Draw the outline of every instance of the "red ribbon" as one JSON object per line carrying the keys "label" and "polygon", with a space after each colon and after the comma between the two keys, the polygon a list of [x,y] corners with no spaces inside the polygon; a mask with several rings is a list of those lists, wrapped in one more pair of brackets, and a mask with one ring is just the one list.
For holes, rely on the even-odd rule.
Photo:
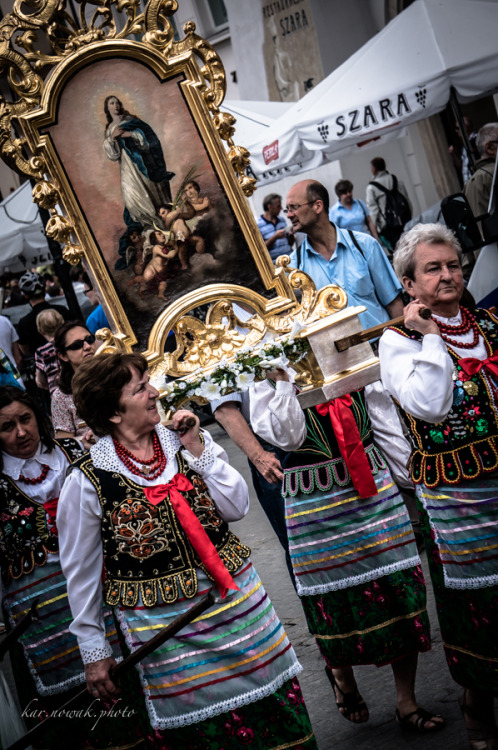
{"label": "red ribbon", "polygon": [[315,407],[321,416],[329,415],[341,454],[349,471],[353,484],[361,498],[367,498],[378,494],[377,490],[354,416],[351,410],[352,400],[350,394],[336,398]]}
{"label": "red ribbon", "polygon": [[148,501],[154,505],[158,504],[168,496],[172,506],[182,527],[206,568],[213,578],[220,592],[220,596],[224,599],[229,589],[239,590],[239,588],[226,568],[217,551],[199,520],[184,497],[180,493],[193,489],[193,485],[184,474],[177,473],[169,483],[143,488]]}
{"label": "red ribbon", "polygon": [[493,355],[483,360],[480,360],[476,358],[463,358],[458,360],[458,363],[464,372],[469,376],[475,375],[484,366],[493,376],[498,383],[498,349]]}

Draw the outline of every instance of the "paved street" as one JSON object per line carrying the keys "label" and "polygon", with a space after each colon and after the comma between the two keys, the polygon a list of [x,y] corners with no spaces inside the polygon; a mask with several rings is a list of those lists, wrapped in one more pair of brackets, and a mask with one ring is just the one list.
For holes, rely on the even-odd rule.
{"label": "paved street", "polygon": [[[324,663],[314,642],[307,629],[304,614],[287,572],[283,552],[253,492],[251,508],[245,519],[231,526],[241,539],[251,547],[253,560],[280,617],[284,624],[303,667],[303,671],[299,677],[320,750],[336,748],[340,750],[397,750],[404,748],[417,750],[468,750],[464,724],[458,704],[458,698],[462,691],[451,679],[445,662],[432,594],[429,583],[429,610],[433,635],[433,647],[431,651],[420,656],[417,683],[417,694],[422,706],[442,714],[447,721],[447,727],[440,732],[423,735],[402,732],[394,719],[395,703],[394,684],[390,667],[378,668],[369,666],[357,668],[356,675],[360,690],[369,707],[370,720],[362,725],[354,725],[343,718],[336,709],[332,690],[324,672]],[[252,489],[246,458],[233,444],[218,425],[211,424],[207,427],[216,441],[225,447],[232,463],[244,476]],[[430,577],[424,562],[426,581]]]}

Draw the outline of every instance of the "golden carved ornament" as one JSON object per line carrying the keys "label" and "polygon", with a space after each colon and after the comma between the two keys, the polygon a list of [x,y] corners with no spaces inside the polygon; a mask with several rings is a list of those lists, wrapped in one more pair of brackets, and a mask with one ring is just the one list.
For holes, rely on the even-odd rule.
{"label": "golden carved ornament", "polygon": [[43,208],[49,210],[54,209],[60,199],[58,191],[54,184],[42,179],[42,181],[36,183],[32,191],[33,201],[35,202]]}
{"label": "golden carved ornament", "polygon": [[[195,62],[203,83],[200,87],[203,98],[212,115],[214,125],[223,140],[228,140],[231,148],[235,118],[219,111],[219,107],[226,93],[226,78],[222,61],[211,45],[196,33],[195,23],[191,20],[184,25],[185,38],[175,41],[172,17],[178,8],[178,0],[148,0],[142,13],[139,0],[78,0],[71,8],[76,10],[76,17],[71,16],[64,0],[15,0],[12,12],[6,15],[0,23],[0,64],[15,95],[13,103],[0,96],[0,156],[12,169],[41,181],[46,175],[46,165],[36,161],[37,154],[28,139],[15,137],[14,133],[19,130],[19,118],[38,108],[44,88],[44,79],[50,70],[85,47],[112,40],[125,40],[132,36],[141,38],[141,43],[172,58],[190,55]],[[244,179],[242,173],[249,163],[248,154],[243,160],[239,154],[235,160],[240,183],[246,196],[254,192],[254,179]]]}
{"label": "golden carved ornament", "polygon": [[96,352],[97,354],[122,352],[124,353],[132,351],[131,347],[127,346],[119,336],[115,336],[109,328],[105,327],[96,331],[96,337],[97,341],[101,342]]}
{"label": "golden carved ornament", "polygon": [[220,136],[223,140],[228,140],[232,138],[235,132],[235,126],[236,118],[232,114],[224,112],[219,112],[213,119],[215,126],[219,132]]}
{"label": "golden carved ornament", "polygon": [[63,216],[59,214],[53,214],[47,223],[45,230],[47,235],[62,244],[67,243],[73,231],[73,227],[69,221]]}
{"label": "golden carved ornament", "polygon": [[[184,377],[199,369],[209,371],[221,360],[233,358],[242,347],[253,347],[261,343],[266,335],[280,336],[291,332],[296,321],[302,326],[308,326],[347,307],[347,295],[340,287],[330,285],[318,291],[308,274],[288,267],[288,258],[281,264],[292,285],[302,291],[302,303],[294,307],[289,313],[277,315],[265,312],[266,300],[250,290],[242,305],[254,313],[248,320],[239,319],[231,301],[221,300],[213,304],[208,311],[205,323],[191,315],[181,315],[172,327],[176,337],[177,347],[174,352],[164,354],[162,361],[152,364],[151,373],[156,380],[166,374],[175,377]],[[300,383],[306,384],[312,381],[319,367],[311,351],[299,364],[298,372],[302,373]],[[240,329],[246,331],[242,335]]]}
{"label": "golden carved ornament", "polygon": [[[35,179],[34,200],[51,214],[45,233],[63,245],[63,258],[76,265],[84,254],[91,275],[101,292],[112,328],[99,331],[100,351],[130,351],[138,339],[119,296],[109,264],[97,245],[79,199],[50,136],[50,129],[57,121],[58,106],[67,84],[83,69],[105,60],[129,59],[150,68],[162,83],[182,74],[182,93],[221,185],[255,261],[267,296],[227,282],[195,287],[160,310],[148,333],[146,356],[154,373],[177,377],[213,367],[218,360],[235,357],[243,346],[257,346],[267,334],[278,336],[291,332],[295,321],[305,326],[314,325],[347,305],[345,293],[332,285],[318,292],[307,275],[289,267],[289,258],[280,258],[276,268],[272,265],[241,190],[247,197],[254,192],[256,179],[246,174],[251,158],[247,149],[234,143],[236,118],[219,110],[227,88],[222,61],[208,42],[197,35],[193,20],[184,25],[185,38],[175,41],[172,17],[178,7],[178,0],[149,0],[142,11],[140,0],[78,0],[69,4],[62,0],[15,0],[12,12],[0,20],[0,66],[13,93],[11,101],[0,96],[0,155],[11,167]],[[319,377],[312,354],[300,363],[302,383]],[[242,303],[253,312],[248,321],[238,320],[233,303]],[[174,331],[177,343],[176,352],[164,354],[164,345],[170,329]],[[205,323],[191,315],[197,307],[211,304]],[[294,292],[302,295],[299,303]]]}
{"label": "golden carved ornament", "polygon": [[68,241],[63,248],[62,253],[63,259],[71,265],[75,266],[79,264],[83,258],[84,254],[83,250],[77,245]]}

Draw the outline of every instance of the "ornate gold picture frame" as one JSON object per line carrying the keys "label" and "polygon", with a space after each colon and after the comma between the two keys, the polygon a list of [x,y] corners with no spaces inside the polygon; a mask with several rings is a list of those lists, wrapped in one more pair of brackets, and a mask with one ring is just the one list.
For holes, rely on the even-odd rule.
{"label": "ornate gold picture frame", "polygon": [[[108,0],[98,5],[79,2],[80,19],[71,19],[56,0],[34,1],[28,7],[17,1],[12,14],[2,21],[0,55],[17,101],[4,103],[0,143],[4,160],[36,180],[33,199],[52,213],[46,232],[64,245],[63,256],[73,264],[83,258],[100,293],[115,339],[127,348],[137,345],[154,365],[162,358],[168,333],[182,316],[202,304],[224,300],[246,301],[266,315],[296,308],[297,303],[283,266],[275,270],[245,198],[254,191],[254,181],[245,174],[249,153],[233,143],[234,117],[219,110],[226,88],[222,63],[212,48],[195,33],[194,23],[185,24],[185,38],[175,42],[170,17],[177,8],[176,0],[151,0],[140,14],[135,0]],[[22,137],[12,138],[12,126]]]}

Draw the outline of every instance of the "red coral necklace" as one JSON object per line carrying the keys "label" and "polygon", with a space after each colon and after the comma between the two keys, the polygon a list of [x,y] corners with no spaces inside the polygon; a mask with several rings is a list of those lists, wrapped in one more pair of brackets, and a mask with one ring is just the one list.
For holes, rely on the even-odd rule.
{"label": "red coral necklace", "polygon": [[137,476],[141,476],[151,480],[156,478],[164,471],[166,464],[166,458],[156,432],[154,430],[153,435],[153,456],[149,459],[143,460],[139,459],[114,438],[113,439],[114,448],[118,457],[131,473]]}
{"label": "red coral necklace", "polygon": [[44,481],[48,474],[49,469],[49,465],[42,465],[42,470],[41,474],[37,477],[32,478],[26,477],[22,474],[19,475],[19,480],[27,484],[38,484]]}
{"label": "red coral necklace", "polygon": [[[475,318],[466,308],[461,307],[462,323],[457,325],[449,325],[437,319],[435,321],[439,328],[443,340],[449,345],[464,349],[471,349],[475,347],[479,340],[479,329],[476,323]],[[470,342],[462,342],[449,337],[451,336],[463,335],[473,330],[473,340]]]}

